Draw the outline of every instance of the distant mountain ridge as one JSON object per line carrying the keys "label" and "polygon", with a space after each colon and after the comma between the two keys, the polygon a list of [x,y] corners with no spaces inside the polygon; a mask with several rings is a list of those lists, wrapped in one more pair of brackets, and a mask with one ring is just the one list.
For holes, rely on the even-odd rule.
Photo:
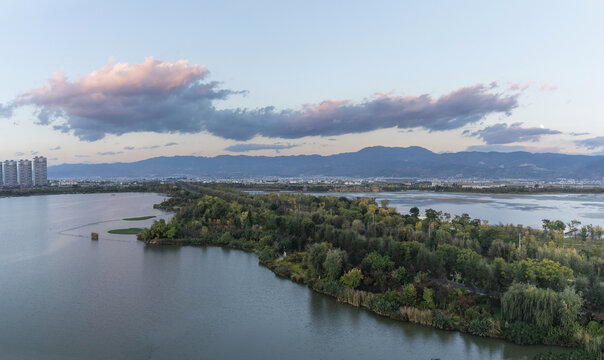
{"label": "distant mountain ridge", "polygon": [[178,156],[170,157],[157,157],[130,163],[80,164],[65,164],[48,167],[49,178],[132,178],[197,177],[234,178],[269,176],[284,177],[319,176],[334,176],[368,178],[373,177],[417,178],[462,178],[554,180],[561,178],[581,180],[604,180],[604,156],[573,155],[546,153],[512,152],[507,153],[495,152],[465,152],[437,154],[421,147],[387,147],[377,146],[365,148],[357,152],[345,153],[326,156],[314,155],[279,156],[274,157],[239,155],[223,155],[212,157]]}

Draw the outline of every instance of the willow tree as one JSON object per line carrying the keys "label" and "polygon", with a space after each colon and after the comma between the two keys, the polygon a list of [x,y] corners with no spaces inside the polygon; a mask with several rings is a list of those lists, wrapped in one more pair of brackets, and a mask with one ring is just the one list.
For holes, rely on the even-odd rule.
{"label": "willow tree", "polygon": [[505,319],[510,322],[520,321],[536,325],[543,328],[549,328],[553,326],[556,319],[556,314],[559,308],[558,301],[558,296],[556,292],[550,289],[540,289],[533,285],[516,283],[511,285],[502,298],[502,312]]}

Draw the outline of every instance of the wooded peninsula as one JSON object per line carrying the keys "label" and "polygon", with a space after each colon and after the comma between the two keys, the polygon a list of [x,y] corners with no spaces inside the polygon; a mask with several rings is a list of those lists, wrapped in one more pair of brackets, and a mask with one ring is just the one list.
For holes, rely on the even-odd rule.
{"label": "wooded peninsula", "polygon": [[518,344],[546,344],[575,347],[574,352],[563,354],[544,354],[536,359],[601,359],[604,330],[602,311],[604,307],[604,260],[602,256],[602,228],[552,220],[543,220],[543,230],[511,225],[492,225],[464,214],[453,215],[427,209],[423,215],[415,206],[403,215],[383,201],[379,204],[373,199],[306,195],[302,193],[247,193],[229,186],[183,183],[163,186],[156,189],[171,196],[156,207],[176,213],[170,222],[159,220],[139,234],[139,239],[151,246],[170,245],[216,245],[256,252],[261,263],[278,275],[309,286],[313,290],[336,298],[340,302],[367,309],[383,316],[448,330],[455,330],[479,336],[506,339]]}

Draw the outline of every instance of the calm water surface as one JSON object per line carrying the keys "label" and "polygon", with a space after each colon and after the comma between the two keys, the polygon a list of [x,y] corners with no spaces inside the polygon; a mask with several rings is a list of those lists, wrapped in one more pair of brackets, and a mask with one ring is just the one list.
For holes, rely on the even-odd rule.
{"label": "calm water surface", "polygon": [[[0,199],[0,359],[371,359],[527,359],[546,347],[521,347],[501,341],[486,339],[385,319],[312,292],[306,287],[275,277],[273,273],[259,265],[255,254],[217,248],[149,248],[136,241],[134,236],[108,235],[107,230],[126,227],[147,226],[153,221],[125,222],[121,218],[147,215],[170,217],[151,206],[164,198],[156,194],[95,194],[91,195],[62,195]],[[89,240],[91,230],[100,232],[101,241]]]}
{"label": "calm water surface", "polygon": [[[528,195],[492,194],[443,193],[420,191],[406,191],[402,192],[360,193],[328,193],[334,196],[345,196],[350,198],[361,197],[372,197],[379,201],[385,199],[390,201],[390,206],[396,207],[401,213],[407,213],[411,207],[417,206],[423,214],[426,209],[430,208],[456,215],[467,213],[470,217],[487,220],[491,224],[519,224],[540,228],[542,224],[541,219],[561,220],[567,223],[574,219],[578,220],[585,224],[599,225],[604,227],[604,194],[546,194]],[[326,195],[318,193],[314,195]]]}

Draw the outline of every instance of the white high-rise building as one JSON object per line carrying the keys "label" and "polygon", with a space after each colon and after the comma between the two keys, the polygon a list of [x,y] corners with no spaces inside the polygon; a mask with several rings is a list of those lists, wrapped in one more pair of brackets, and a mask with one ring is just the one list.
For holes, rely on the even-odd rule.
{"label": "white high-rise building", "polygon": [[32,164],[30,160],[19,160],[18,164],[19,180],[19,184],[23,187],[30,187],[33,185],[32,172]]}
{"label": "white high-rise building", "polygon": [[33,180],[35,186],[43,186],[47,185],[47,159],[42,156],[36,156],[33,160],[33,167],[34,175]]}
{"label": "white high-rise building", "polygon": [[17,162],[13,160],[6,160],[4,163],[4,180],[5,178],[4,185],[7,186],[17,186],[18,184]]}

